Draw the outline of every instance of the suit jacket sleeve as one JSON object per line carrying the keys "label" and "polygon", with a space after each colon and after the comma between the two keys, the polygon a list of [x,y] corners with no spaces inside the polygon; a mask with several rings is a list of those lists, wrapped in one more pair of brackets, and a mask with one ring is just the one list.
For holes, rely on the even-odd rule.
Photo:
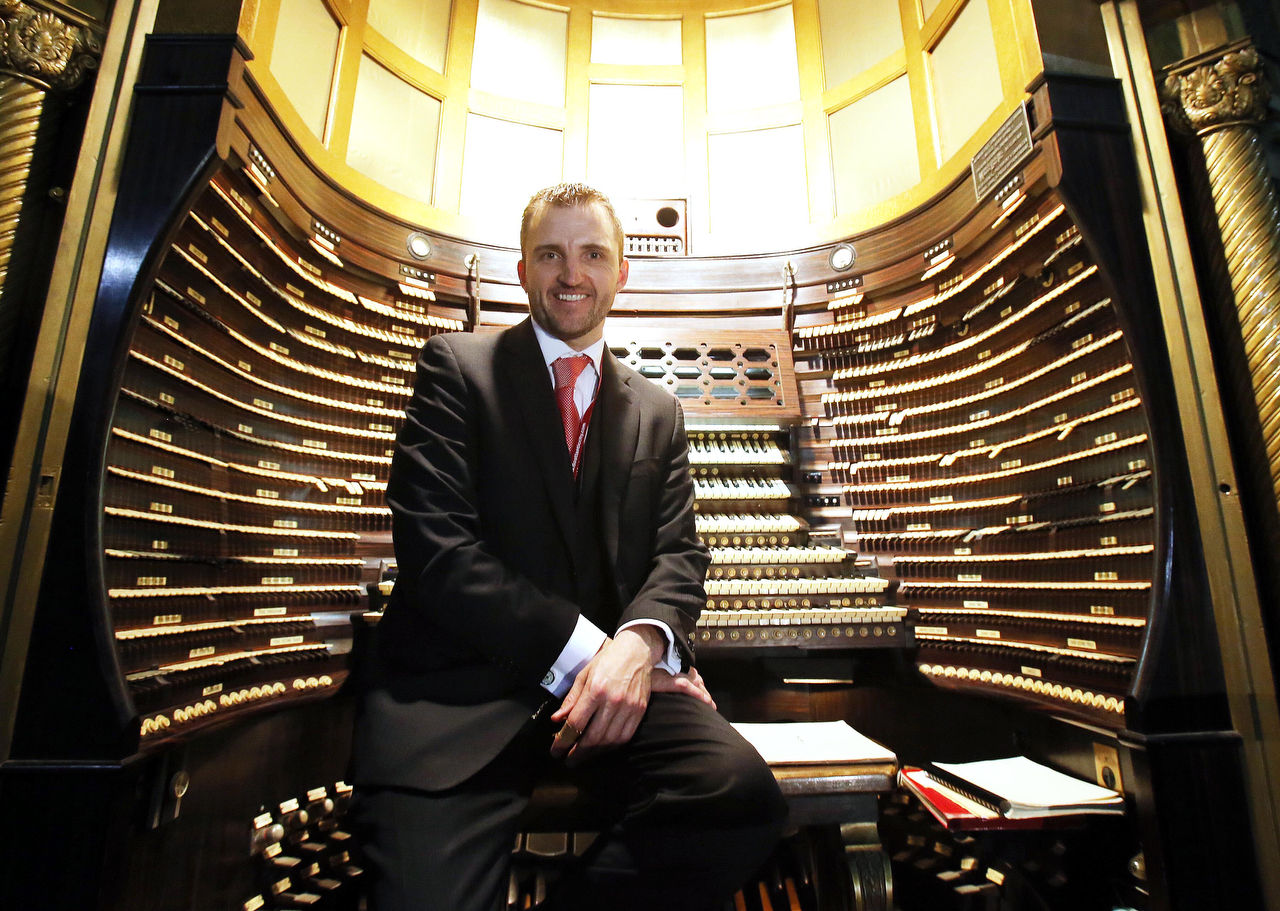
{"label": "suit jacket sleeve", "polygon": [[400,578],[392,608],[415,616],[387,629],[410,633],[417,642],[389,645],[399,655],[423,650],[421,661],[427,668],[470,663],[480,656],[510,671],[518,680],[536,684],[561,651],[576,623],[579,611],[572,601],[543,590],[486,548],[481,522],[474,455],[478,437],[474,398],[456,356],[444,337],[430,338],[419,359],[417,383],[396,448],[386,497],[393,514],[393,533]]}
{"label": "suit jacket sleeve", "polygon": [[671,429],[664,456],[655,464],[656,501],[652,521],[653,533],[646,574],[630,603],[624,606],[618,625],[640,619],[656,619],[665,622],[674,632],[683,670],[687,671],[694,661],[689,639],[706,598],[704,586],[705,573],[709,561],[706,549],[697,538],[693,508],[694,487],[689,468],[688,447],[681,408],[675,398],[668,398],[669,406],[674,414],[670,421]]}

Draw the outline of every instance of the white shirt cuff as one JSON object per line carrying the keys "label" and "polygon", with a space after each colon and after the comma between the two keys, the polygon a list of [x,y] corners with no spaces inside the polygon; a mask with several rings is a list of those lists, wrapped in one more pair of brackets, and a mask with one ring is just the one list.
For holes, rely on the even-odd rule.
{"label": "white shirt cuff", "polygon": [[618,629],[619,632],[630,627],[643,624],[651,625],[659,629],[664,635],[667,645],[666,652],[653,666],[666,671],[674,676],[681,672],[682,662],[674,642],[674,635],[669,625],[664,622],[654,619],[637,619],[624,624]]}
{"label": "white shirt cuff", "polygon": [[604,632],[584,616],[580,614],[573,632],[557,659],[543,677],[541,683],[543,687],[556,697],[562,697],[569,691],[577,674],[604,644],[608,637]]}

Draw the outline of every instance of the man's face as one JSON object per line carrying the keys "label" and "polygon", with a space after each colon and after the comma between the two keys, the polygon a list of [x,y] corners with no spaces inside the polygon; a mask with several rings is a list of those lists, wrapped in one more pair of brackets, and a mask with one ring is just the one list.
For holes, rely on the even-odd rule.
{"label": "man's face", "polygon": [[617,291],[624,287],[630,264],[619,256],[617,239],[611,221],[602,207],[595,202],[584,205],[566,206],[544,206],[531,220],[518,270],[521,285],[527,293],[533,318],[544,330],[580,351],[602,337],[604,319],[612,307]]}

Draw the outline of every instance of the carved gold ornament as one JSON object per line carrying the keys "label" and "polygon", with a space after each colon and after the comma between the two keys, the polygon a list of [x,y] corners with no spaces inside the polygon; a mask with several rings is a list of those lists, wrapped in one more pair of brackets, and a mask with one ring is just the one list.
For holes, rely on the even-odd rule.
{"label": "carved gold ornament", "polygon": [[1258,123],[1266,117],[1269,92],[1260,57],[1255,47],[1248,47],[1227,54],[1213,62],[1202,65],[1183,73],[1168,75],[1163,87],[1163,111],[1175,127],[1199,133],[1220,127],[1243,122]]}
{"label": "carved gold ornament", "polygon": [[40,9],[19,0],[0,0],[0,21],[4,29],[0,47],[0,70],[51,88],[67,90],[78,84],[86,72],[96,67],[102,48],[98,34],[83,26],[69,22],[53,12]]}

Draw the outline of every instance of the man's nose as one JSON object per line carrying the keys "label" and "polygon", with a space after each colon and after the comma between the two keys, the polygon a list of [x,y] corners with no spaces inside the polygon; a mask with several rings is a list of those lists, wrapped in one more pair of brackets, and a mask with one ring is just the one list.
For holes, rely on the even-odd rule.
{"label": "man's nose", "polygon": [[578,263],[570,257],[566,257],[562,261],[560,273],[560,280],[567,285],[575,285],[579,280],[581,275],[581,271]]}

